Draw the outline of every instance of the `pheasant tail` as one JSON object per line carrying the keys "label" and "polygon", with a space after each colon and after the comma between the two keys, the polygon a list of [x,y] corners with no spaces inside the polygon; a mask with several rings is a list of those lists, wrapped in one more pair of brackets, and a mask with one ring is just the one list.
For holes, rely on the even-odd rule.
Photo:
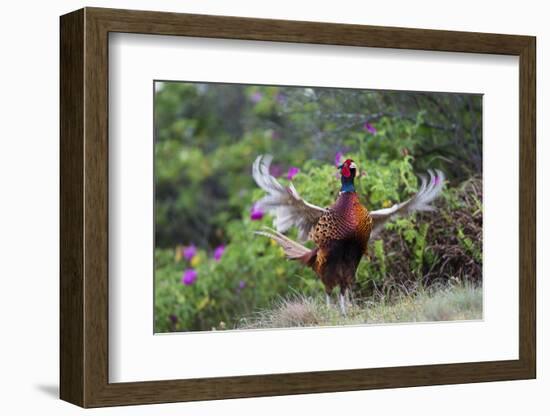
{"label": "pheasant tail", "polygon": [[292,240],[286,236],[274,230],[264,226],[264,230],[254,232],[255,234],[264,236],[270,238],[276,242],[283,250],[288,259],[297,260],[309,266],[313,257],[314,259],[317,249],[311,250],[299,243]]}

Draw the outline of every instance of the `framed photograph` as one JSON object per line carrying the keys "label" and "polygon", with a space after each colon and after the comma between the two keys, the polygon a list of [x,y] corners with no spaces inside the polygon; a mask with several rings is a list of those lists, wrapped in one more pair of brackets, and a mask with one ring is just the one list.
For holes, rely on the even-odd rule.
{"label": "framed photograph", "polygon": [[535,113],[535,37],[92,8],[86,8],[61,16],[61,147],[60,398],[83,407],[93,407],[524,379],[536,378],[535,287]]}

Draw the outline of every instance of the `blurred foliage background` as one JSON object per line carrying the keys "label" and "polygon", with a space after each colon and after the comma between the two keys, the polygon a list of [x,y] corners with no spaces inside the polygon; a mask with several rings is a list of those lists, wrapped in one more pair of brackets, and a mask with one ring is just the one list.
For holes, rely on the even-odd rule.
{"label": "blurred foliage background", "polygon": [[447,174],[448,186],[437,204],[441,208],[436,214],[419,214],[394,221],[371,246],[371,253],[359,266],[354,297],[383,299],[386,303],[396,296],[423,288],[457,282],[481,283],[482,245],[482,96],[469,94],[434,93],[172,82],[155,82],[155,332],[225,329],[237,328],[242,319],[286,296],[324,296],[322,286],[311,271],[284,259],[281,250],[267,239],[252,234],[263,225],[272,225],[272,218],[253,207],[262,194],[251,178],[251,165],[258,154],[269,153],[275,156],[271,171],[283,184],[292,180],[304,199],[321,206],[330,206],[339,192],[339,177],[335,166],[342,158],[353,158],[358,165],[360,173],[356,183],[361,199],[369,209],[378,209],[408,198],[418,187],[418,174],[437,167]]}

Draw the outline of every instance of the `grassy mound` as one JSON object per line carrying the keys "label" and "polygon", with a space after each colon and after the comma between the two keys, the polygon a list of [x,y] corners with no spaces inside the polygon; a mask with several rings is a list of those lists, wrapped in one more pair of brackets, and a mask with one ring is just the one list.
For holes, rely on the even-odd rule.
{"label": "grassy mound", "polygon": [[328,326],[393,323],[445,321],[470,320],[482,319],[482,288],[472,285],[449,286],[438,290],[420,290],[411,295],[403,294],[390,302],[386,302],[383,298],[366,300],[356,299],[347,302],[347,316],[342,316],[337,305],[334,303],[327,307],[324,297],[313,297],[295,296],[278,300],[272,308],[259,311],[250,317],[241,319],[238,325],[238,329],[253,329]]}

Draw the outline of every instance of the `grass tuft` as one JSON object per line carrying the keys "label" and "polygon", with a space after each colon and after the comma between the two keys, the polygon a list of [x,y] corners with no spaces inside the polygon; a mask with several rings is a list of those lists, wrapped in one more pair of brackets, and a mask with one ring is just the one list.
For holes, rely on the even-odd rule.
{"label": "grass tuft", "polygon": [[482,288],[470,284],[455,286],[450,286],[436,290],[419,290],[412,294],[403,294],[399,296],[392,302],[388,302],[382,298],[365,300],[357,299],[347,302],[347,315],[343,316],[335,302],[327,307],[324,297],[308,297],[297,295],[277,300],[270,309],[261,310],[249,317],[240,320],[238,328],[243,329],[253,329],[329,326],[391,323],[447,321],[472,320],[482,319]]}

